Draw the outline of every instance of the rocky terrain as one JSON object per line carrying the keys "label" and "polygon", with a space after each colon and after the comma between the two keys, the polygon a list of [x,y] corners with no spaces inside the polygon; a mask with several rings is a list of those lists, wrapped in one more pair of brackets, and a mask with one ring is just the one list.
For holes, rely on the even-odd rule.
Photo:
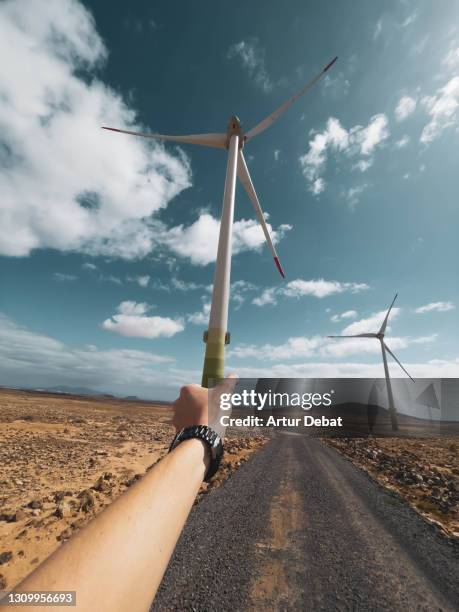
{"label": "rocky terrain", "polygon": [[[170,406],[146,402],[0,390],[0,590],[13,587],[38,564],[138,479],[166,454],[174,432],[169,422],[171,414]],[[227,440],[225,457],[218,475],[209,485],[203,483],[200,498],[222,484],[266,439],[260,436],[242,437],[231,436]]]}
{"label": "rocky terrain", "polygon": [[382,485],[396,492],[427,520],[438,525],[445,534],[454,538],[459,538],[459,438],[437,437],[435,438],[339,438],[323,440],[338,450]]}

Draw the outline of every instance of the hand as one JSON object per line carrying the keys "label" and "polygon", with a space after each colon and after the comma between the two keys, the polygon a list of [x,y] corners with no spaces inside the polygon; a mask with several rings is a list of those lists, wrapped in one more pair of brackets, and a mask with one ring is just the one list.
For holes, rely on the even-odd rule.
{"label": "hand", "polygon": [[173,414],[172,422],[177,432],[183,428],[198,425],[206,425],[210,427],[223,438],[226,429],[220,424],[220,416],[223,414],[229,415],[230,411],[226,410],[222,411],[220,407],[220,398],[223,393],[232,393],[238,381],[238,377],[234,373],[231,374],[218,385],[211,389],[207,389],[195,384],[186,385],[181,388],[179,397],[173,404],[174,416]]}

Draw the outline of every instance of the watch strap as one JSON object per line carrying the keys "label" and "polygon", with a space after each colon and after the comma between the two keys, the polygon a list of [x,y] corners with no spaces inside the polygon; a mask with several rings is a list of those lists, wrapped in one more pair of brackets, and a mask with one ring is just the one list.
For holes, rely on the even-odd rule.
{"label": "watch strap", "polygon": [[181,429],[174,438],[169,449],[169,453],[182,442],[189,439],[200,439],[208,445],[210,452],[210,460],[208,468],[204,477],[204,481],[208,483],[218,470],[223,454],[223,446],[221,438],[216,432],[206,425],[196,425]]}

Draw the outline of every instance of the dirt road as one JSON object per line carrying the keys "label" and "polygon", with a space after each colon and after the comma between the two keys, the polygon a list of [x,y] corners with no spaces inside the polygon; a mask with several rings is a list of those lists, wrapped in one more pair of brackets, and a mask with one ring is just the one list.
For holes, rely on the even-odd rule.
{"label": "dirt road", "polygon": [[394,495],[383,489],[334,450],[316,440],[297,434],[278,434],[221,488],[210,495],[194,508],[151,610],[229,610],[380,611],[458,610],[459,606],[459,546],[443,536]]}

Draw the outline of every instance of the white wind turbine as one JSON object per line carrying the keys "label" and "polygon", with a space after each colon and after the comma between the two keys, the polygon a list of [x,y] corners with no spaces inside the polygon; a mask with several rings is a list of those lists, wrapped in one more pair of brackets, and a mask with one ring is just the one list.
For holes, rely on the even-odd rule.
{"label": "white wind turbine", "polygon": [[259,222],[279,273],[284,277],[284,273],[269,233],[259,201],[248,170],[242,150],[245,144],[270,126],[279,116],[316,83],[335,62],[336,56],[326,67],[297,93],[249,131],[244,132],[240,120],[235,116],[231,116],[225,133],[215,133],[179,136],[137,132],[106,127],[104,129],[142,137],[188,144],[193,144],[228,150],[228,157],[216,263],[208,331],[203,334],[206,347],[202,381],[202,386],[209,387],[209,381],[221,379],[224,375],[224,348],[230,337],[227,329],[230,282],[232,232],[233,227],[236,173],[244,187],[254,207]]}
{"label": "white wind turbine", "polygon": [[412,381],[415,382],[411,376],[385,342],[385,333],[390,313],[398,294],[396,294],[388,310],[380,328],[377,333],[365,333],[353,335],[327,336],[330,338],[373,338],[379,340],[381,345],[382,354],[389,405],[389,412],[391,420],[392,430],[397,432],[398,428],[397,412],[395,408],[391,382],[387,362],[386,351],[388,352]]}

